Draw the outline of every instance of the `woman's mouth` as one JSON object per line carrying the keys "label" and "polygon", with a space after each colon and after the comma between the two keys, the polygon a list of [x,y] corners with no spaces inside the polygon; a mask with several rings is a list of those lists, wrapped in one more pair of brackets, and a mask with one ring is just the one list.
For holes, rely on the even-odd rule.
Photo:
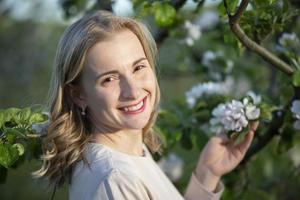
{"label": "woman's mouth", "polygon": [[146,100],[148,96],[148,95],[142,99],[138,104],[130,106],[119,108],[121,111],[127,114],[137,114],[143,112],[146,106]]}

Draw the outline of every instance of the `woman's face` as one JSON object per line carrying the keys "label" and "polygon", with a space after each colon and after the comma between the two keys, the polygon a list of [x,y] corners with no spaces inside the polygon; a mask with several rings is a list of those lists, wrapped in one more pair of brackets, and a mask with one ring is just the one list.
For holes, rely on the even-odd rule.
{"label": "woman's face", "polygon": [[81,96],[83,100],[82,102],[87,106],[88,112],[94,124],[102,131],[107,132],[111,132],[119,130],[132,129],[141,129],[145,127],[149,120],[154,106],[156,91],[156,78],[152,69],[147,59],[142,46],[139,40],[135,34],[128,30],[124,30],[114,34],[109,38],[103,41],[97,43],[88,51],[84,71],[83,69],[82,80],[83,92]]}

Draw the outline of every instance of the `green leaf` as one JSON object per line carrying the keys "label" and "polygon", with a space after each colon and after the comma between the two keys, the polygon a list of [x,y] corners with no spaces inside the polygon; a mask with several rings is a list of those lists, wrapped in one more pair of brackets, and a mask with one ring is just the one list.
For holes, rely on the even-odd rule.
{"label": "green leaf", "polygon": [[287,0],[283,0],[283,4],[282,9],[283,12],[288,12],[289,8],[289,1]]}
{"label": "green leaf", "polygon": [[11,166],[17,161],[19,157],[19,153],[16,147],[11,146],[13,145],[7,144],[0,144],[0,165],[1,165],[8,169]]}
{"label": "green leaf", "polygon": [[227,16],[227,15],[224,5],[223,1],[221,1],[218,6],[218,11],[220,15],[220,16],[224,17]]}
{"label": "green leaf", "polygon": [[16,114],[20,112],[21,109],[12,107],[13,108],[9,108],[3,111],[4,117],[3,121],[4,123],[12,120]]}
{"label": "green leaf", "polygon": [[277,1],[278,0],[254,0],[254,1],[256,4],[261,6],[270,5]]}
{"label": "green leaf", "polygon": [[29,120],[29,124],[32,124],[44,122],[47,118],[44,114],[40,113],[35,113],[31,115]]}
{"label": "green leaf", "polygon": [[24,146],[20,143],[16,143],[11,146],[15,147],[18,151],[18,155],[21,156],[23,155],[25,151]]}
{"label": "green leaf", "polygon": [[161,120],[159,121],[164,123],[162,124],[172,125],[170,126],[175,126],[179,124],[179,121],[176,115],[167,110],[162,110],[159,114],[159,118],[157,119]]}
{"label": "green leaf", "polygon": [[5,123],[5,116],[2,110],[0,112],[0,130]]}
{"label": "green leaf", "polygon": [[[239,0],[226,0],[228,10],[231,15],[233,15],[234,14],[236,9],[238,5]],[[218,6],[218,10],[221,15],[222,16],[226,16],[227,14],[223,1],[222,0]]]}
{"label": "green leaf", "polygon": [[248,132],[246,128],[247,128],[247,126],[244,130],[238,133],[237,134],[236,139],[234,139],[234,145],[237,145],[241,143],[244,139],[247,133]]}
{"label": "green leaf", "polygon": [[195,109],[198,110],[202,109],[207,107],[207,102],[203,100],[199,100],[201,101],[197,102],[196,106],[195,104]]}
{"label": "green leaf", "polygon": [[265,103],[262,103],[258,105],[258,106],[260,110],[260,115],[259,119],[270,121],[272,120],[272,113],[277,107],[269,105]]}
{"label": "green leaf", "polygon": [[293,147],[293,142],[294,144],[293,138],[293,134],[295,131],[292,126],[293,125],[289,124],[284,127],[282,132],[280,136],[281,136],[278,146],[278,152],[281,153],[285,152],[291,148]]}
{"label": "green leaf", "polygon": [[295,72],[294,73],[292,77],[292,80],[293,84],[295,87],[299,87],[300,85],[300,70],[298,70]]}
{"label": "green leaf", "polygon": [[234,14],[238,4],[239,0],[226,0],[230,14]]}
{"label": "green leaf", "polygon": [[205,132],[199,130],[196,134],[196,146],[200,149],[202,149],[208,141],[209,139],[207,135],[206,136]]}
{"label": "green leaf", "polygon": [[29,122],[29,120],[31,113],[31,109],[29,108],[25,108],[21,110],[19,110],[21,111],[17,113],[14,117],[15,122],[18,124],[25,124]]}
{"label": "green leaf", "polygon": [[195,114],[196,119],[200,121],[204,121],[209,120],[211,113],[210,111],[206,109],[201,109],[203,110],[200,110],[196,113]]}
{"label": "green leaf", "polygon": [[174,7],[168,4],[164,3],[163,4],[159,3],[155,5],[155,20],[157,25],[161,27],[164,27],[172,25],[175,21],[176,17],[176,11]]}
{"label": "green leaf", "polygon": [[13,127],[15,128],[4,128],[4,134],[5,134],[7,138],[9,143],[13,143],[16,139],[22,138],[22,139],[26,138],[26,134],[25,136],[27,130],[23,128],[17,128]]}
{"label": "green leaf", "polygon": [[193,144],[190,136],[191,135],[190,133],[190,129],[185,129],[182,134],[181,141],[180,139],[181,145],[182,147],[187,150],[191,150],[193,148]]}

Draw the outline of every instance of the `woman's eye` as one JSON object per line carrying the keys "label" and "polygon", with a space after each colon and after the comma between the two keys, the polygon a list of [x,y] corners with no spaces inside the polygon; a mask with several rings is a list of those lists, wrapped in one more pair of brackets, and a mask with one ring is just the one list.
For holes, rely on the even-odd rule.
{"label": "woman's eye", "polygon": [[136,71],[140,70],[146,66],[143,65],[139,65],[135,67],[134,71]]}
{"label": "woman's eye", "polygon": [[110,82],[114,80],[114,78],[112,77],[108,77],[104,79],[103,82],[104,83]]}

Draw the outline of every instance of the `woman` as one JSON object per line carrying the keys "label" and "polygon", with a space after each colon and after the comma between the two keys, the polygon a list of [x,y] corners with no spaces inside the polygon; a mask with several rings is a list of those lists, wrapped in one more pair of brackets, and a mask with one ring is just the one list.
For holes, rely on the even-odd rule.
{"label": "woman", "polygon": [[[148,150],[155,152],[159,151],[159,139],[151,129],[156,119],[160,93],[155,74],[156,48],[155,42],[146,27],[132,19],[115,16],[108,12],[100,11],[92,15],[84,17],[73,24],[66,30],[59,43],[54,72],[52,78],[48,107],[51,115],[51,121],[44,147],[43,166],[35,175],[48,178],[50,182],[58,186],[68,180],[70,185],[69,196],[70,200],[127,199],[132,200],[136,199],[171,200],[184,199],[159,168],[153,160]],[[252,140],[254,132],[258,124],[254,123],[244,141],[239,145],[234,147],[224,133],[210,139],[200,156],[197,167],[193,173],[185,194],[185,199],[219,199],[224,187],[220,180],[221,176],[235,168],[242,159]]]}

